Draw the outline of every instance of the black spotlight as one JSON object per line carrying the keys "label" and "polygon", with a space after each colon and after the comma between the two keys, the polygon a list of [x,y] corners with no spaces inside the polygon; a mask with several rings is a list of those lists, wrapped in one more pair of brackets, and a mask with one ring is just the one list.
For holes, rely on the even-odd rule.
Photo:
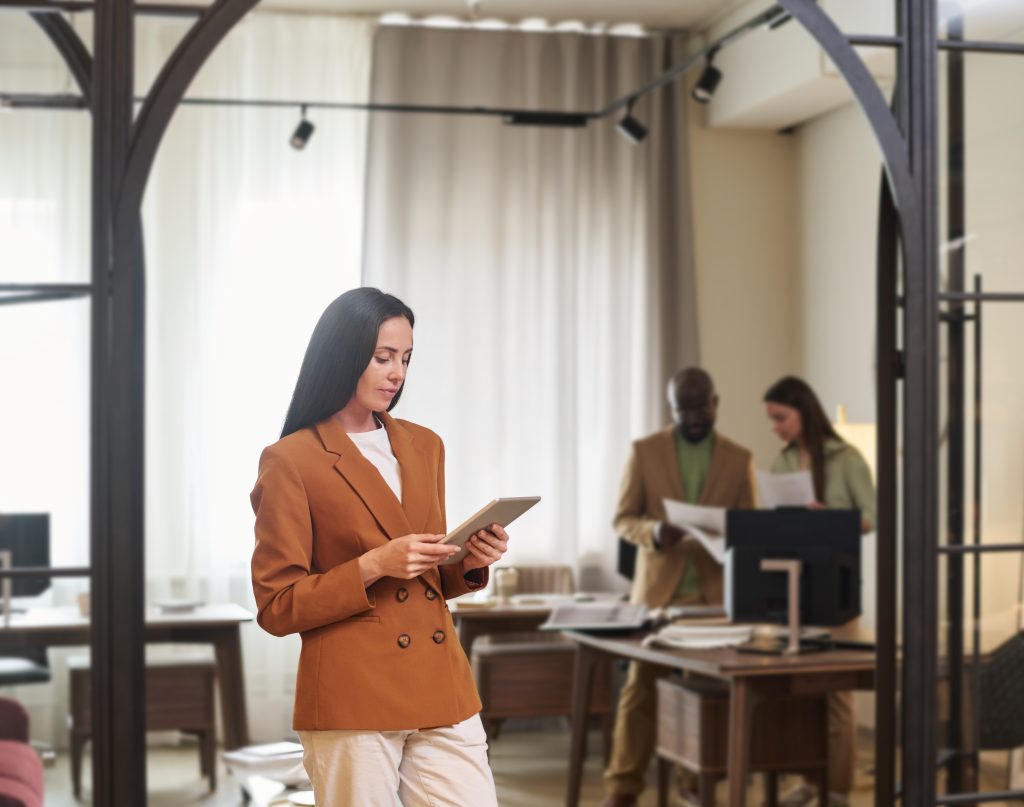
{"label": "black spotlight", "polygon": [[712,61],[715,54],[715,49],[708,53],[706,65],[692,91],[692,95],[693,99],[701,103],[708,103],[711,99],[722,78],[722,72],[712,65]]}
{"label": "black spotlight", "polygon": [[301,109],[301,120],[290,139],[290,145],[297,150],[304,149],[313,133],[315,127],[306,117],[306,108],[304,105]]}
{"label": "black spotlight", "polygon": [[636,145],[643,141],[649,131],[641,122],[632,115],[633,100],[631,100],[627,106],[626,113],[617,125],[618,131],[628,140],[633,144]]}

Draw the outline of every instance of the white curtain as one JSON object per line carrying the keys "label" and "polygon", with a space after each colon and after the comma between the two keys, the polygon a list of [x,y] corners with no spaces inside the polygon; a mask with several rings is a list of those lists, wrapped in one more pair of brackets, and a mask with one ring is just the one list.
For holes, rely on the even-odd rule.
{"label": "white curtain", "polygon": [[[144,202],[147,290],[146,562],[148,598],[188,597],[253,606],[249,578],[253,518],[248,501],[260,449],[277,439],[306,342],[320,312],[332,298],[360,282],[366,115],[360,112],[309,110],[316,129],[305,151],[294,151],[287,142],[299,119],[298,104],[284,109],[186,106],[177,110],[157,157]],[[0,348],[5,394],[0,396],[0,510],[45,510],[54,513],[53,556],[57,565],[88,562],[88,304],[80,302],[0,307]],[[0,281],[88,280],[89,120],[85,113],[19,112],[0,116],[0,230],[5,253]],[[374,22],[327,16],[253,13],[228,35],[188,91],[191,96],[357,102],[368,100]],[[253,625],[242,631],[252,738],[276,740],[288,732],[298,641],[268,637]],[[39,40],[0,60],[3,90],[74,92],[48,42],[26,20],[18,30],[7,27],[14,14],[0,16],[11,43]],[[190,25],[188,19],[143,17],[137,22],[137,92],[142,93]],[[44,710],[35,721],[38,736],[62,742],[67,687],[58,651],[52,689],[22,687],[17,695]],[[89,18],[74,20],[88,43]]]}
{"label": "white curtain", "polygon": [[[629,440],[666,423],[665,382],[672,371],[697,357],[684,90],[680,82],[638,103],[634,112],[651,131],[641,146],[632,146],[615,131],[615,119],[593,123],[584,131],[505,127],[498,118],[374,114],[371,118],[363,281],[401,296],[417,314],[415,354],[398,414],[436,429],[447,444],[448,523],[457,523],[495,496],[540,494],[544,501],[513,527],[508,563],[564,563],[579,568],[584,586],[614,584],[615,537],[610,524]],[[590,111],[645,83],[683,55],[680,40],[589,35],[380,28],[374,47],[373,101]]]}
{"label": "white curtain", "polygon": [[[293,150],[287,142],[299,119],[299,108],[274,109],[185,107],[177,111],[159,153],[144,204],[147,266],[147,571],[150,597],[181,596],[253,606],[249,570],[253,538],[249,500],[261,448],[277,440],[305,347],[318,315],[330,300],[359,283],[366,128],[366,113],[312,109],[307,114],[317,128],[304,151]],[[368,99],[373,23],[325,16],[252,14],[227,37],[189,89],[193,96],[362,102]],[[274,639],[253,628],[243,633],[251,731],[255,739],[279,739],[290,725],[298,639]],[[145,83],[186,29],[180,23],[148,19],[139,31],[139,83]]]}

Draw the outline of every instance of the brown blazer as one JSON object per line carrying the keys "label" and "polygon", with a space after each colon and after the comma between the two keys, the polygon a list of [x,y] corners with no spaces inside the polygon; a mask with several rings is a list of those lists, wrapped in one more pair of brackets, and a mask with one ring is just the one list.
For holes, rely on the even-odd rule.
{"label": "brown blazer", "polygon": [[297,676],[293,727],[297,730],[403,730],[452,725],[477,713],[482,705],[445,601],[479,587],[464,579],[460,565],[431,570],[410,581],[385,577],[365,589],[358,568],[358,556],[390,539],[413,533],[445,533],[444,454],[441,438],[426,428],[380,414],[402,472],[401,504],[375,467],[361,453],[334,418],[286,436],[263,451],[251,500],[256,516],[252,576],[260,626],[277,637],[300,632],[302,644]]}
{"label": "brown blazer", "polygon": [[[697,565],[702,601],[711,604],[721,603],[723,597],[722,568],[696,541],[688,540],[671,549],[655,549],[653,535],[655,525],[665,519],[663,499],[685,500],[676,453],[674,427],[670,427],[634,442],[621,485],[614,526],[621,536],[638,545],[637,561],[630,601],[654,608],[669,605],[689,562]],[[713,451],[707,476],[698,504],[731,508],[750,508],[754,507],[751,452],[716,432]]]}

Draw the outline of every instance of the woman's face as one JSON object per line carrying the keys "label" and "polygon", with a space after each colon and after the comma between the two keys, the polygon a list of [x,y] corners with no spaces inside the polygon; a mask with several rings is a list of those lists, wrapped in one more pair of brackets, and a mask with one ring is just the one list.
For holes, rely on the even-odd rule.
{"label": "woman's face", "polygon": [[354,397],[359,405],[374,412],[386,411],[404,383],[413,347],[412,327],[406,317],[398,316],[386,320],[380,327],[374,354],[359,380]]}
{"label": "woman's face", "polygon": [[783,404],[766,402],[766,410],[774,432],[783,442],[788,443],[796,441],[800,437],[802,424],[800,413],[796,408]]}

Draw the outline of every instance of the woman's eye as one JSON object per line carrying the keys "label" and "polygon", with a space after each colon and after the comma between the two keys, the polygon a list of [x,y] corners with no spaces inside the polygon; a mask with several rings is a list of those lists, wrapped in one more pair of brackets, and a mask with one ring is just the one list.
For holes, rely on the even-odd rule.
{"label": "woman's eye", "polygon": [[411,359],[409,358],[403,358],[402,362],[404,366],[409,366]]}
{"label": "woman's eye", "polygon": [[380,364],[387,364],[390,359],[391,358],[387,356],[381,357],[382,356],[379,356],[375,357],[376,361]]}

